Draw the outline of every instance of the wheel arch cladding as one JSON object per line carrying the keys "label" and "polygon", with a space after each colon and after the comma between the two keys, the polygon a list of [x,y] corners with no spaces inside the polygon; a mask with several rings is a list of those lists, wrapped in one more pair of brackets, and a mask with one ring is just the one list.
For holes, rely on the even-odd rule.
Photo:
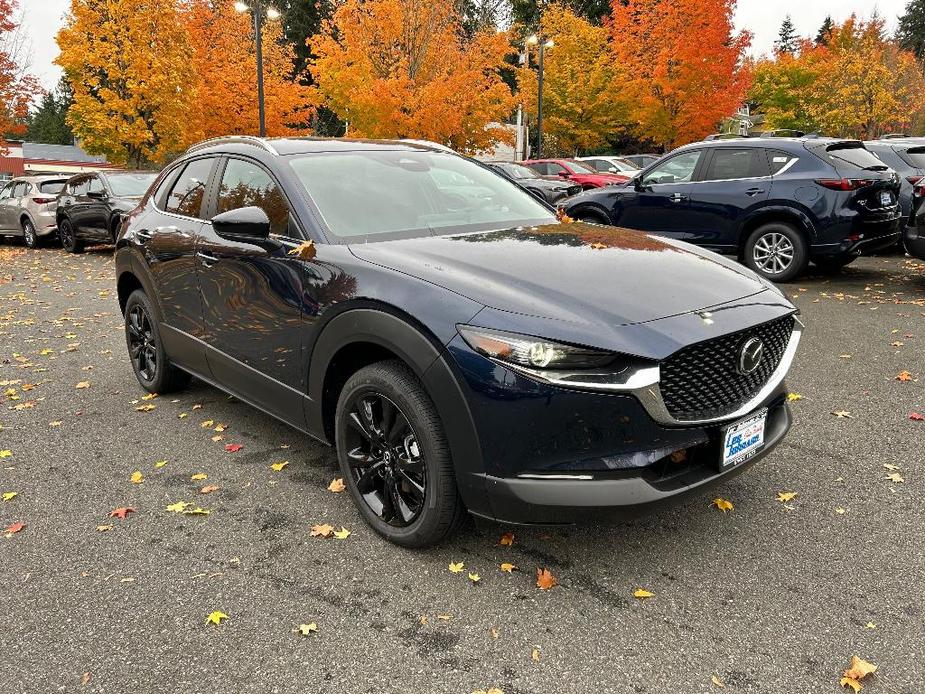
{"label": "wheel arch cladding", "polygon": [[318,338],[311,353],[308,386],[310,405],[307,417],[309,432],[329,442],[334,442],[334,413],[340,389],[352,373],[366,365],[385,359],[399,359],[413,371],[436,407],[447,438],[461,496],[469,510],[480,511],[485,504],[483,479],[476,474],[484,471],[478,437],[466,398],[440,346],[407,321],[396,315],[382,310],[365,308],[349,310],[331,319]]}

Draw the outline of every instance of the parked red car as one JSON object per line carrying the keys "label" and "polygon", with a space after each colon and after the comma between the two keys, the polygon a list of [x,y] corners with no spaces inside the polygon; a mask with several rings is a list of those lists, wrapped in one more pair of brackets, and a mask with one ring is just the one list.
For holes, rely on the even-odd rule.
{"label": "parked red car", "polygon": [[580,185],[585,189],[604,187],[610,185],[622,184],[630,180],[628,176],[616,174],[597,172],[583,164],[573,160],[563,159],[540,159],[520,162],[529,167],[545,178],[555,180],[567,179]]}

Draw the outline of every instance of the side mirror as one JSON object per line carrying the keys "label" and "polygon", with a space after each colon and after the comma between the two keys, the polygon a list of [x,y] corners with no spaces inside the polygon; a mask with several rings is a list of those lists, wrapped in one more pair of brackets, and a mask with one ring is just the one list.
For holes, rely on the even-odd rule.
{"label": "side mirror", "polygon": [[608,168],[608,172],[613,173],[618,173],[618,169],[616,167],[612,166]]}
{"label": "side mirror", "polygon": [[263,209],[253,206],[234,209],[217,215],[210,220],[217,235],[234,240],[261,240],[269,237],[270,229],[270,221]]}
{"label": "side mirror", "polygon": [[559,177],[564,178],[568,178],[572,175],[569,172],[565,171],[560,171],[558,174]]}
{"label": "side mirror", "polygon": [[87,194],[88,197],[98,200],[104,200],[108,197],[105,191],[88,191]]}
{"label": "side mirror", "polygon": [[642,177],[641,175],[637,175],[632,179],[633,187],[638,191],[642,191],[644,188]]}

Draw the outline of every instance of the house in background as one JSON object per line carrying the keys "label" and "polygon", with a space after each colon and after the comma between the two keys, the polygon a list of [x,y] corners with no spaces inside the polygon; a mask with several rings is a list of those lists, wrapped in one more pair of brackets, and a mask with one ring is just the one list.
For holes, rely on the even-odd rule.
{"label": "house in background", "polygon": [[54,145],[15,141],[0,141],[0,180],[6,180],[16,176],[32,174],[53,173],[70,174],[107,169],[122,168],[108,163],[105,157],[90,155],[76,145]]}

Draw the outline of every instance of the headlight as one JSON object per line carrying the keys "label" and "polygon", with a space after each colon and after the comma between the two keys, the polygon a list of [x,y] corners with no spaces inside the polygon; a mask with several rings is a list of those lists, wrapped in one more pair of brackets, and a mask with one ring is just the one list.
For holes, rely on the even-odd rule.
{"label": "headlight", "polygon": [[470,347],[486,356],[533,369],[581,369],[599,367],[613,362],[617,355],[612,353],[550,341],[545,339],[468,326],[458,326],[459,333]]}

